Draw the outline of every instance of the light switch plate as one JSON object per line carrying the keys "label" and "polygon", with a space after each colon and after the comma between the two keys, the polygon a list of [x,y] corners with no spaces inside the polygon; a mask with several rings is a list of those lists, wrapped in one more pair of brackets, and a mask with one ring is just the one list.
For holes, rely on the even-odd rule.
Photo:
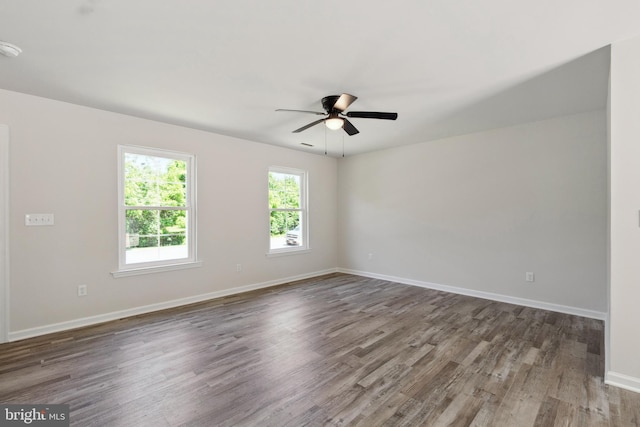
{"label": "light switch plate", "polygon": [[54,225],[54,214],[50,213],[44,214],[25,214],[25,226],[50,226]]}

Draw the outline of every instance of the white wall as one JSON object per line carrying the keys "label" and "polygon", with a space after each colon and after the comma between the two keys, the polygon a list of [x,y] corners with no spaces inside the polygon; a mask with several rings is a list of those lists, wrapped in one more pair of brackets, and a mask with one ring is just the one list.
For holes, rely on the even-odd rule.
{"label": "white wall", "polygon": [[8,269],[8,257],[9,247],[8,243],[9,225],[8,199],[9,161],[9,131],[6,125],[0,124],[0,342],[5,342],[8,338],[8,282],[9,278]]}
{"label": "white wall", "polygon": [[608,327],[608,363],[607,382],[640,392],[640,334],[638,330],[640,323],[640,311],[638,307],[640,300],[640,106],[640,37],[612,45],[609,106],[610,114],[610,256],[610,307]]}
{"label": "white wall", "polygon": [[[0,122],[9,126],[11,133],[10,239],[11,243],[10,286],[10,330],[14,337],[44,332],[49,325],[72,326],[75,320],[113,313],[185,298],[266,283],[336,269],[336,233],[337,163],[335,159],[232,138],[41,98],[0,90]],[[203,263],[202,268],[114,279],[109,273],[117,269],[117,144],[128,144],[169,149],[196,154],[198,164],[198,254]],[[267,258],[268,245],[267,168],[273,165],[309,170],[311,254]],[[51,227],[24,227],[24,215],[28,213],[55,213],[55,225]],[[76,296],[78,284],[87,284],[89,296],[82,298]],[[244,265],[241,273],[236,272],[236,263]]]}
{"label": "white wall", "polygon": [[[477,294],[487,294],[544,303],[601,318],[606,310],[606,243],[607,179],[606,111],[586,113],[407,146],[341,159],[338,166],[339,202],[340,267],[346,270],[404,279],[411,283],[454,287]],[[535,272],[535,283],[525,283],[525,272]]]}

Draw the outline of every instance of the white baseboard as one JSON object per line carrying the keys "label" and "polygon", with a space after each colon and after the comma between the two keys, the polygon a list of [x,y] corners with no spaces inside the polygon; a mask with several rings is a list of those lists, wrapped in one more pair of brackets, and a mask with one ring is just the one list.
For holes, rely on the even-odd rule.
{"label": "white baseboard", "polygon": [[87,317],[18,331],[9,333],[9,341],[15,341],[43,335],[92,325],[133,316],[176,307],[223,297],[276,286],[291,282],[320,276],[337,272],[335,268],[316,272],[288,277],[274,280],[227,289],[213,292],[139,307]]}
{"label": "white baseboard", "polygon": [[637,378],[622,374],[610,371],[605,374],[605,384],[611,385],[617,387],[625,389],[633,392],[640,393],[640,378]]}
{"label": "white baseboard", "polygon": [[[404,284],[492,300],[575,315],[602,320],[606,320],[606,313],[526,299],[485,292],[415,280],[348,269],[333,268],[325,270],[227,289],[199,295],[113,312],[12,332],[8,334],[9,341],[15,341],[56,332],[63,331],[161,310],[251,291],[280,285],[298,280],[306,279],[337,272],[391,281]],[[615,376],[612,378],[621,378],[625,376]]]}
{"label": "white baseboard", "polygon": [[430,289],[439,290],[452,293],[475,297],[529,307],[585,317],[601,320],[606,320],[606,313],[597,311],[533,300],[505,295],[450,286],[404,278],[360,271],[340,268],[337,270],[339,272],[384,280]]}

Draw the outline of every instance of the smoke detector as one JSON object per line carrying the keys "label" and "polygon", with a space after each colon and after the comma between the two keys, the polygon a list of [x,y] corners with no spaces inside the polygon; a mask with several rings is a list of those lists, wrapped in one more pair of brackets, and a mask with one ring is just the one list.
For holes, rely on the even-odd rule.
{"label": "smoke detector", "polygon": [[19,55],[22,51],[20,48],[10,43],[2,41],[0,41],[0,54],[1,54],[8,57],[15,57]]}

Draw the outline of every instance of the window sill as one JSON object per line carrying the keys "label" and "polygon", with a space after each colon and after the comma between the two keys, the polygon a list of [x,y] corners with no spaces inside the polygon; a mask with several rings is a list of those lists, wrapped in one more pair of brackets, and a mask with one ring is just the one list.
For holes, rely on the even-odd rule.
{"label": "window sill", "polygon": [[266,255],[268,257],[274,257],[285,256],[303,254],[309,253],[311,252],[311,248],[308,248],[304,249],[294,249],[275,251],[267,252]]}
{"label": "window sill", "polygon": [[149,274],[170,271],[180,270],[184,269],[197,268],[202,266],[202,261],[194,261],[196,262],[191,262],[172,264],[159,266],[139,268],[135,268],[124,270],[120,270],[112,272],[111,273],[114,278],[118,278],[139,275]]}

